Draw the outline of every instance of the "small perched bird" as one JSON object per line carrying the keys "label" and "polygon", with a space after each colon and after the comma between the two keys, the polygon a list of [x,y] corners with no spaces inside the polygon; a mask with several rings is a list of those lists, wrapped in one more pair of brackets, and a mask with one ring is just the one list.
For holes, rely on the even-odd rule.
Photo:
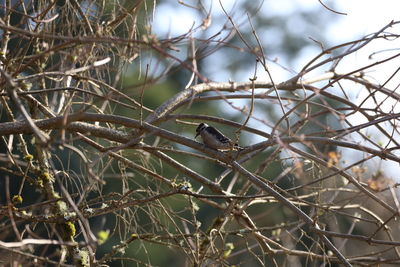
{"label": "small perched bird", "polygon": [[238,145],[228,138],[215,128],[206,124],[207,123],[200,123],[197,128],[196,130],[196,134],[195,138],[200,135],[205,145],[211,148],[219,150],[241,150],[242,148],[238,146]]}

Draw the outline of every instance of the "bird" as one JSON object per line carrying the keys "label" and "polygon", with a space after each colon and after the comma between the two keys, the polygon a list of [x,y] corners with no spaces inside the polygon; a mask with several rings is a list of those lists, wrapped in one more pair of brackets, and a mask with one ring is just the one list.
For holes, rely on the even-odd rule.
{"label": "bird", "polygon": [[213,127],[205,123],[200,123],[197,128],[196,130],[196,134],[195,138],[196,138],[200,135],[204,144],[208,147],[219,150],[223,151],[230,150],[240,150],[242,149],[239,145],[235,143],[230,139],[222,134],[220,131]]}

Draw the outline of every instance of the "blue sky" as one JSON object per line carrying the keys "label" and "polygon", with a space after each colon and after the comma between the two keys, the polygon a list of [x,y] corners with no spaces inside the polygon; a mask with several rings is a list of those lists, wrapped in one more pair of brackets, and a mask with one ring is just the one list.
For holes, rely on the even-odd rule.
{"label": "blue sky", "polygon": [[[400,0],[384,0],[380,1],[364,0],[335,0],[334,10],[346,15],[336,14],[333,21],[328,22],[320,21],[329,24],[325,33],[333,46],[349,41],[355,40],[363,36],[376,32],[393,20],[400,20]],[[182,6],[175,1],[175,5],[162,3],[158,5],[154,14],[154,31],[161,36],[169,34],[175,36],[188,32],[193,25],[198,26],[203,22],[199,14],[186,7]],[[376,40],[361,50],[348,57],[338,66],[337,71],[343,73],[361,67],[399,52],[400,40],[395,40],[390,42],[383,40]],[[331,12],[326,9],[316,0],[282,0],[278,1],[265,1],[260,11],[266,14],[279,14],[283,16],[287,15],[289,20],[294,12],[318,8],[323,12]],[[216,73],[214,77],[216,81],[226,81],[230,79],[237,81],[247,81],[253,74],[253,69],[244,68],[234,76],[221,65],[217,64],[209,64],[216,69],[211,72]],[[382,65],[377,68],[368,70],[367,75],[374,83],[383,84],[399,66],[398,60]],[[317,44],[310,40],[310,45],[303,49],[292,65],[295,71],[299,70],[302,66],[321,51]],[[294,75],[275,64],[268,64],[275,82],[279,83]],[[370,164],[370,168],[384,168],[389,176],[396,177],[400,166],[378,160]],[[369,94],[364,88],[350,84],[342,84],[352,89],[347,93],[357,99],[362,99]],[[378,143],[386,144],[388,140],[371,127],[366,129],[364,133],[372,138]],[[399,104],[386,99],[383,108],[390,112],[400,112]],[[220,16],[223,12],[218,0],[212,2],[212,18]],[[211,26],[206,30],[213,34],[220,29],[223,21],[212,21]],[[235,1],[229,0],[220,0],[226,11],[235,10]],[[347,118],[355,125],[368,121],[364,117],[355,115]],[[396,88],[400,83],[400,75],[396,75],[387,85],[388,88]],[[361,154],[348,150],[343,153],[343,158],[360,158]],[[237,15],[241,11],[237,11],[236,21],[248,22],[246,16]],[[280,59],[279,63],[286,64],[284,55],[269,55]],[[293,30],[300,30],[301,24],[293,21]],[[400,26],[395,26],[387,31],[400,32]],[[268,80],[266,74],[263,78],[262,73],[258,73],[259,80]],[[207,12],[210,7],[210,1],[204,1]],[[388,50],[377,54],[370,58],[372,52]],[[378,100],[384,100],[385,96],[376,95]],[[330,2],[323,1],[327,6],[332,7]],[[305,33],[305,38],[314,37]],[[351,136],[357,141],[357,136]],[[261,1],[254,1],[255,5]],[[188,4],[192,1],[183,1]],[[317,76],[320,73],[312,73]],[[276,32],[271,35],[280,33]]]}

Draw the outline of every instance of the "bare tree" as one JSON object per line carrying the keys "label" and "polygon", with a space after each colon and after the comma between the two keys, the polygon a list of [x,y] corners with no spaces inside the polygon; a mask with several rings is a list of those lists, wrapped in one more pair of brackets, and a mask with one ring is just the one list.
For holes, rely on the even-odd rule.
{"label": "bare tree", "polygon": [[[194,33],[207,29],[211,22],[210,14],[200,3],[196,7],[204,13],[203,24],[178,37],[162,39],[152,33],[151,16],[155,7],[144,1],[5,1],[0,19],[1,39],[1,124],[0,184],[4,196],[1,200],[0,260],[6,265],[41,266],[97,266],[133,262],[139,265],[151,265],[167,255],[180,264],[189,266],[252,265],[296,266],[329,264],[358,265],[400,264],[400,234],[397,224],[399,213],[397,183],[385,176],[385,171],[369,169],[383,161],[398,169],[398,102],[400,98],[393,83],[398,71],[399,51],[389,51],[373,62],[344,73],[337,72],[343,61],[376,41],[391,42],[399,37],[396,27],[400,22],[392,21],[380,30],[363,38],[329,48],[324,48],[293,77],[285,82],[276,82],[268,66],[278,63],[268,59],[255,26],[250,37],[242,33],[234,18],[225,10],[226,24],[222,25],[223,35],[214,35],[206,40],[194,37]],[[253,58],[254,76],[245,82],[234,81],[214,82],[202,72],[202,60],[222,48],[229,47],[234,36],[243,47],[231,47]],[[194,139],[195,130],[200,121],[212,124],[238,142],[250,141],[242,150],[217,151]],[[186,73],[189,82],[172,93],[159,85],[180,72]],[[212,103],[218,102],[236,113],[236,121],[210,114]],[[373,83],[369,71],[381,68],[389,63],[393,64],[386,82]],[[135,72],[135,83],[130,83],[125,75],[129,66],[140,66],[141,72]],[[158,95],[167,96],[155,108],[150,104]],[[273,121],[267,109],[283,115]],[[185,60],[178,52],[182,47],[188,51]],[[351,95],[355,86],[363,94]],[[266,74],[269,79],[261,82],[260,73]],[[260,128],[252,127],[250,122],[257,122]]]}

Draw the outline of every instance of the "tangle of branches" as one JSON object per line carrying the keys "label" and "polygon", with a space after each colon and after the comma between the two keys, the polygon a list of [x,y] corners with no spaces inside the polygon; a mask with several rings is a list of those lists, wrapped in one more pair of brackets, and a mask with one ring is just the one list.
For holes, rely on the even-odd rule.
{"label": "tangle of branches", "polygon": [[[195,37],[195,33],[206,29],[211,23],[210,13],[200,6],[204,16],[203,24],[178,37],[161,39],[151,32],[152,5],[144,1],[72,1],[5,1],[0,20],[1,37],[0,80],[1,120],[0,183],[3,196],[0,203],[0,259],[5,264],[27,266],[95,266],[133,262],[139,265],[160,265],[164,258],[189,266],[256,265],[295,266],[316,264],[373,265],[400,263],[399,199],[396,181],[387,176],[384,168],[399,168],[398,103],[400,99],[397,89],[399,50],[370,55],[377,60],[340,72],[347,59],[376,42],[392,42],[399,37],[398,21],[393,21],[378,31],[362,38],[328,48],[324,48],[295,75],[286,81],[276,81],[268,66],[277,63],[268,59],[260,37],[253,25],[252,42],[242,34],[233,17],[225,9],[226,23],[220,33],[205,40]],[[253,58],[254,74],[248,81],[215,82],[202,71],[203,60],[228,47]],[[245,147],[239,151],[220,151],[207,147],[194,137],[196,127],[201,121],[216,126]],[[167,90],[167,81],[184,74],[188,85]],[[389,66],[386,81],[376,82],[372,71]],[[227,108],[220,114],[213,108],[216,103]],[[230,42],[236,37],[243,45],[240,49]],[[130,71],[136,77],[131,79],[124,74]],[[188,55],[183,59],[181,49],[186,49]],[[263,72],[267,80],[258,78]]]}

